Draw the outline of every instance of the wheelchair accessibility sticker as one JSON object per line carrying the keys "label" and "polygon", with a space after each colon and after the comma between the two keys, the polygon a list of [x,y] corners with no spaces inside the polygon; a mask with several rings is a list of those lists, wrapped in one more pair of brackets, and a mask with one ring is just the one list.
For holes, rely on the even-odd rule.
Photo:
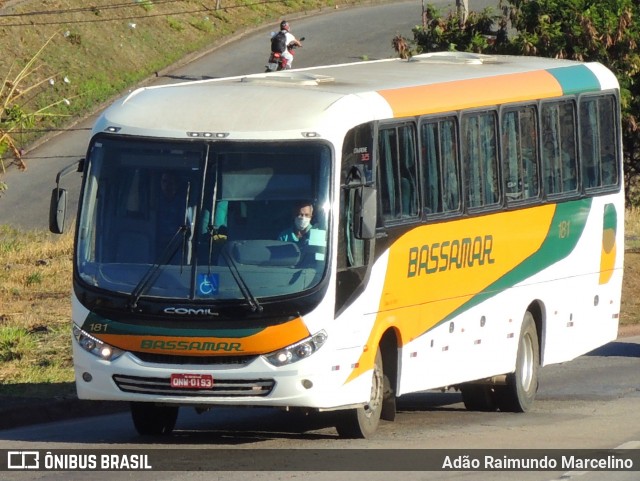
{"label": "wheelchair accessibility sticker", "polygon": [[204,296],[213,295],[218,293],[219,287],[219,274],[210,274],[202,273],[198,275],[197,281],[199,293]]}

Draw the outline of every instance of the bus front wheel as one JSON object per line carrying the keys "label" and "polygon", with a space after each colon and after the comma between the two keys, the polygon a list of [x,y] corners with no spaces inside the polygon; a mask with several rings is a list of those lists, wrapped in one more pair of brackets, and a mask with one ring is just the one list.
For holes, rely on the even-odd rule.
{"label": "bus front wheel", "polygon": [[533,316],[530,312],[526,312],[522,324],[518,347],[515,372],[507,375],[506,385],[496,387],[497,402],[501,411],[514,412],[525,412],[532,408],[538,386],[538,374],[540,354],[539,349],[538,336]]}
{"label": "bus front wheel", "polygon": [[347,438],[369,438],[374,434],[377,428],[381,417],[385,385],[389,382],[385,377],[383,370],[382,354],[379,348],[377,351],[374,365],[370,399],[366,405],[358,408],[346,410],[340,413],[337,421],[336,428],[340,437]]}
{"label": "bus front wheel", "polygon": [[155,436],[171,434],[176,424],[179,408],[176,406],[160,406],[152,403],[138,402],[132,402],[130,408],[133,422],[137,432],[141,435],[148,435]]}

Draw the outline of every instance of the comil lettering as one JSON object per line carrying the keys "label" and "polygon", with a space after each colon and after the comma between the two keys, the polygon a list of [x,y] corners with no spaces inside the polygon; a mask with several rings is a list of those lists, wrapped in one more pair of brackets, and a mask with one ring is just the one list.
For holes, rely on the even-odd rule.
{"label": "comil lettering", "polygon": [[199,315],[217,316],[219,313],[215,312],[208,308],[186,308],[170,307],[164,308],[164,312],[168,314],[188,315],[201,316]]}
{"label": "comil lettering", "polygon": [[495,259],[492,257],[493,241],[493,235],[486,235],[445,241],[422,245],[421,247],[413,247],[409,249],[408,272],[407,277],[413,277],[456,269],[471,268],[495,263]]}

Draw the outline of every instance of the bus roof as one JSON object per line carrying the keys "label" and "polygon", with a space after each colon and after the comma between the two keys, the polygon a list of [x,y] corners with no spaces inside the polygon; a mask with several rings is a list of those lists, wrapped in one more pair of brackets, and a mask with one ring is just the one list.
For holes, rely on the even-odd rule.
{"label": "bus roof", "polygon": [[301,138],[301,132],[314,132],[316,136],[326,137],[337,128],[339,132],[366,121],[455,111],[460,109],[489,106],[510,102],[528,101],[598,90],[619,88],[615,76],[601,64],[533,57],[491,56],[465,53],[443,52],[415,56],[411,60],[391,59],[307,68],[274,73],[249,75],[140,88],[117,102],[104,112],[94,128],[94,134],[113,126],[122,134],[182,138],[213,135],[222,137],[263,139]]}

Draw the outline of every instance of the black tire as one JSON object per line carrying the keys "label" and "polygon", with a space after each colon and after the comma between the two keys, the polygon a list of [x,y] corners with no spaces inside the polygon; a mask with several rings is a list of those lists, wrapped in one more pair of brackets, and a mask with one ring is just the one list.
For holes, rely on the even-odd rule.
{"label": "black tire", "polygon": [[498,406],[493,386],[481,384],[462,384],[460,388],[464,405],[467,410],[474,411],[492,412],[497,410]]}
{"label": "black tire", "polygon": [[130,407],[133,423],[137,431],[141,435],[148,435],[152,436],[169,435],[173,430],[177,420],[179,407],[173,406],[159,406],[152,403],[132,402]]}
{"label": "black tire", "polygon": [[[338,414],[336,428],[340,437],[347,438],[369,438],[374,434],[378,427],[381,416],[383,403],[385,380],[385,376],[383,370],[382,356],[379,348],[376,354],[374,366],[372,383],[370,400],[365,406],[353,409],[346,410]],[[389,380],[385,381],[389,386]]]}
{"label": "black tire", "polygon": [[496,397],[498,405],[501,411],[510,412],[527,412],[532,408],[538,387],[538,375],[540,358],[538,336],[533,316],[530,312],[526,312],[524,317],[519,339],[515,372],[508,374],[505,386],[496,386]]}
{"label": "black tire", "polygon": [[394,421],[396,414],[396,398],[394,390],[391,386],[390,378],[385,374],[383,377],[383,400],[381,410],[381,419],[388,421]]}

